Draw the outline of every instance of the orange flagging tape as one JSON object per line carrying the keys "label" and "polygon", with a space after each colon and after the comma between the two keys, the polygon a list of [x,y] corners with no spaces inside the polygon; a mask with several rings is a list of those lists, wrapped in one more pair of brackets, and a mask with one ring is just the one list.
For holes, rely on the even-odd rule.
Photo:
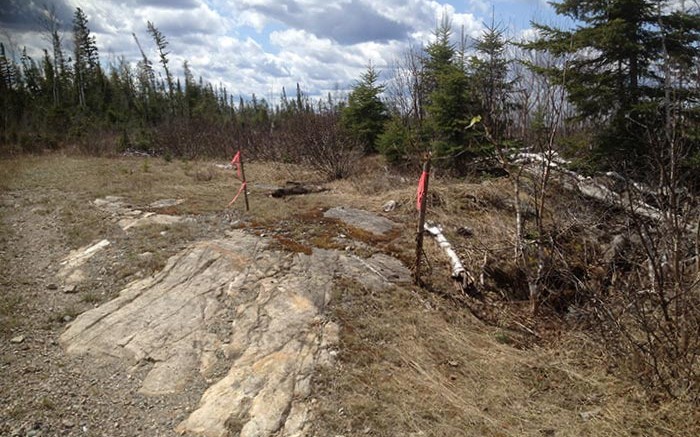
{"label": "orange flagging tape", "polygon": [[236,167],[238,179],[242,179],[240,162],[241,154],[240,149],[234,156],[232,160],[231,161],[231,165]]}
{"label": "orange flagging tape", "polygon": [[421,205],[425,196],[425,188],[428,175],[428,173],[423,171],[419,180],[417,191],[417,210],[420,211],[421,209]]}
{"label": "orange flagging tape", "polygon": [[230,207],[236,201],[239,196],[243,191],[246,187],[246,182],[243,182],[236,195],[235,196],[227,206],[228,207]]}

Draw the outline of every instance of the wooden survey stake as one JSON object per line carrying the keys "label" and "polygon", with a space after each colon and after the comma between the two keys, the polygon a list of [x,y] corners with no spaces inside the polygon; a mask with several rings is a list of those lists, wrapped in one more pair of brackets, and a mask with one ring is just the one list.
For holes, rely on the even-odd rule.
{"label": "wooden survey stake", "polygon": [[419,218],[416,235],[416,257],[414,269],[414,283],[418,285],[421,283],[420,274],[421,260],[423,249],[423,240],[426,209],[426,200],[428,191],[429,179],[429,175],[431,164],[431,155],[428,151],[425,156],[422,173],[419,182],[417,190],[417,208],[419,212]]}
{"label": "wooden survey stake", "polygon": [[241,151],[239,150],[234,156],[231,162],[231,165],[236,167],[237,177],[241,182],[241,185],[238,192],[228,205],[228,207],[232,206],[243,191],[244,196],[246,211],[249,211],[249,204],[247,192],[247,182],[245,176],[243,160]]}
{"label": "wooden survey stake", "polygon": [[243,192],[245,204],[246,211],[249,211],[249,203],[247,191],[247,184],[245,174],[243,159],[241,154],[239,161],[240,169],[241,173],[241,177],[243,185]]}

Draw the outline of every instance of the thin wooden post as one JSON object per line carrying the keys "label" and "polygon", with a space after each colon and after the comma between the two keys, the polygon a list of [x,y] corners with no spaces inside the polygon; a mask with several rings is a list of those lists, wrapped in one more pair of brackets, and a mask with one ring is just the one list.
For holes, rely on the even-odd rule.
{"label": "thin wooden post", "polygon": [[[429,174],[431,166],[431,157],[430,153],[426,153],[423,165],[421,180],[425,177],[425,181],[423,185],[423,196],[418,198],[419,220],[416,235],[416,259],[414,269],[414,283],[418,285],[421,281],[420,276],[421,258],[423,250],[423,240],[426,209],[426,203],[429,181]],[[421,182],[419,182],[419,193],[421,188],[420,186]]]}
{"label": "thin wooden post", "polygon": [[243,158],[241,153],[239,160],[240,169],[241,171],[241,175],[243,186],[243,191],[245,203],[246,211],[249,211],[249,203],[247,191],[247,185],[244,168]]}

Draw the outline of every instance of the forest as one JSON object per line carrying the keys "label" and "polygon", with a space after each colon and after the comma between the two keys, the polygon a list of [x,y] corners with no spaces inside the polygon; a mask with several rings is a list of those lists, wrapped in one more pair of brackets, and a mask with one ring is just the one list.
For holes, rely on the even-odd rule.
{"label": "forest", "polygon": [[[57,16],[47,7],[39,25],[50,43],[41,59],[32,59],[24,48],[0,44],[0,78],[2,115],[0,141],[4,153],[33,152],[73,145],[90,154],[116,153],[129,149],[175,157],[223,156],[242,145],[252,157],[333,164],[325,170],[330,177],[344,177],[348,172],[346,155],[382,153],[392,165],[402,166],[416,161],[428,149],[438,158],[438,166],[458,176],[492,170],[500,150],[535,149],[550,141],[582,171],[616,170],[641,178],[661,161],[668,142],[678,143],[677,165],[690,176],[700,168],[698,141],[698,61],[700,22],[696,7],[673,7],[673,2],[632,0],[600,5],[577,1],[554,2],[556,13],[575,20],[576,26],[564,30],[533,22],[538,37],[525,41],[512,41],[502,26],[493,21],[476,40],[453,28],[450,18],[445,16],[433,31],[433,39],[406,51],[384,77],[371,62],[347,94],[313,99],[305,94],[301,83],[290,96],[283,87],[279,102],[272,103],[256,96],[232,96],[224,87],[202,82],[185,61],[182,78],[173,76],[168,39],[150,20],[146,25],[152,41],[133,40],[143,56],[136,65],[122,58],[115,64],[103,65],[87,16],[79,7],[74,12],[71,35],[65,35]],[[158,57],[148,58],[151,43]],[[697,179],[685,181],[697,189]],[[321,159],[303,158],[311,152]]]}
{"label": "forest", "polygon": [[[578,292],[569,302],[586,300],[605,331],[603,335],[620,354],[638,357],[649,370],[648,383],[674,397],[700,400],[698,358],[700,351],[700,228],[697,211],[700,182],[700,10],[697,2],[634,0],[593,1],[565,0],[551,2],[556,12],[576,23],[565,29],[534,22],[536,37],[515,42],[501,25],[493,20],[476,40],[464,35],[446,15],[437,25],[430,40],[408,50],[385,72],[370,63],[345,96],[310,97],[298,83],[295,90],[282,89],[278,103],[257,96],[233,96],[225,87],[203,82],[185,61],[183,78],[174,76],[168,55],[175,50],[155,23],[148,21],[149,42],[132,37],[142,56],[136,64],[124,59],[104,66],[88,18],[80,8],[75,9],[70,36],[63,38],[62,24],[48,8],[40,26],[50,42],[40,60],[29,56],[26,49],[0,43],[0,155],[34,154],[49,150],[70,150],[90,155],[145,154],[166,159],[229,158],[242,148],[248,159],[308,165],[331,180],[351,177],[361,157],[381,155],[393,172],[415,175],[426,152],[431,154],[436,174],[447,177],[488,179],[507,175],[513,186],[516,221],[513,264],[519,272],[512,277],[527,283],[534,314],[559,285],[547,272],[569,270],[565,282]],[[628,223],[620,244],[637,246],[625,262],[612,260],[617,269],[596,290],[586,279],[591,273],[570,268],[583,249],[564,245],[545,211],[550,201],[551,169],[557,166],[582,178],[606,175],[616,178],[625,191],[618,203]],[[526,175],[525,159],[541,162],[541,171]],[[653,207],[654,214],[639,214],[639,205]],[[148,57],[154,47],[157,58]]]}

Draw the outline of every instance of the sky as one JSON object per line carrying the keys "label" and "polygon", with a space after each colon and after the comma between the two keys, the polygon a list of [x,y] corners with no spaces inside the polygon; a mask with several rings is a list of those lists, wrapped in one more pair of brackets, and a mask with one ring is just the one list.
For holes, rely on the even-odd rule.
{"label": "sky", "polygon": [[347,91],[371,62],[380,72],[380,78],[388,79],[395,61],[410,47],[419,47],[430,42],[432,31],[443,15],[451,17],[456,34],[462,29],[471,38],[477,37],[492,19],[504,29],[510,38],[517,39],[532,33],[530,20],[555,24],[559,19],[545,0],[265,0],[0,0],[0,39],[7,47],[14,47],[15,54],[25,46],[30,55],[39,60],[43,49],[51,47],[40,25],[45,3],[53,7],[64,28],[63,39],[65,52],[72,51],[70,27],[75,9],[79,7],[87,14],[89,28],[96,38],[101,60],[104,65],[116,64],[121,56],[133,64],[141,58],[131,33],[136,34],[149,57],[154,63],[158,60],[155,47],[146,29],[149,20],[168,38],[170,66],[176,75],[182,77],[182,63],[187,60],[194,75],[217,86],[223,84],[229,93],[249,98],[252,93],[272,101],[278,100],[283,87],[292,95],[298,82],[306,95],[317,96]]}

